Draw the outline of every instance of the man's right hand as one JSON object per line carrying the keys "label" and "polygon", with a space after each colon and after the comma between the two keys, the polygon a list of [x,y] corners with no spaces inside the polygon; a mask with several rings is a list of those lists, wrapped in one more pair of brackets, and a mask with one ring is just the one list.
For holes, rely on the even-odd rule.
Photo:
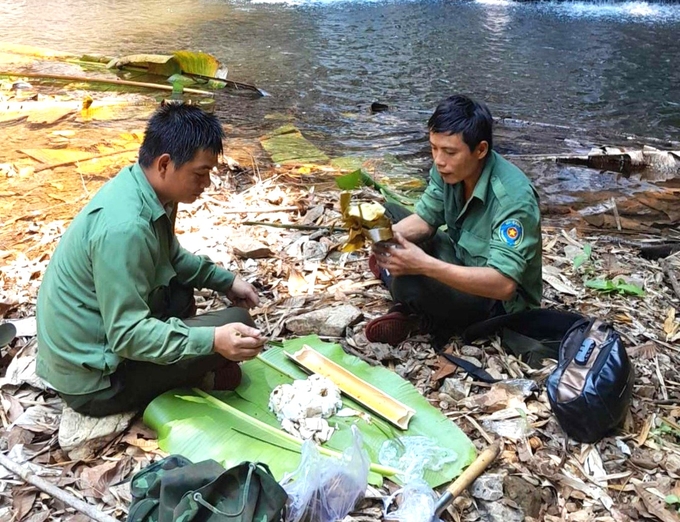
{"label": "man's right hand", "polygon": [[231,323],[215,328],[214,341],[214,351],[229,360],[236,362],[246,361],[254,358],[259,354],[267,339],[263,337],[258,329],[246,325],[242,323]]}

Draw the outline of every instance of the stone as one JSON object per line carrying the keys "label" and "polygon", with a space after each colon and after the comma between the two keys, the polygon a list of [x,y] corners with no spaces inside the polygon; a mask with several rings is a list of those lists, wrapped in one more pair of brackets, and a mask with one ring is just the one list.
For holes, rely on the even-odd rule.
{"label": "stone", "polygon": [[319,261],[323,260],[326,256],[328,252],[328,246],[322,243],[315,241],[309,241],[304,243],[302,247],[302,255],[304,260],[309,261]]}
{"label": "stone", "polygon": [[439,390],[442,393],[457,401],[461,400],[467,397],[470,389],[470,384],[465,382],[464,380],[453,378],[446,378]]}
{"label": "stone", "polygon": [[539,517],[542,503],[542,495],[540,489],[520,477],[514,476],[507,476],[504,481],[504,489],[506,497],[515,502],[524,512],[526,516],[537,518]]}
{"label": "stone", "polygon": [[666,457],[665,464],[665,468],[669,475],[673,478],[680,478],[680,456],[673,453],[668,453]]}
{"label": "stone", "polygon": [[470,488],[471,495],[475,498],[487,501],[493,501],[500,500],[503,496],[503,475],[499,474],[484,474],[474,481]]}
{"label": "stone", "polygon": [[72,460],[84,460],[94,457],[99,450],[128,428],[137,412],[128,412],[99,418],[86,416],[78,413],[68,407],[64,407],[60,424],[58,439],[60,447],[67,453]]}
{"label": "stone", "polygon": [[461,348],[461,355],[472,357],[478,359],[482,359],[484,355],[484,351],[479,347],[470,345],[466,345]]}
{"label": "stone", "polygon": [[526,519],[524,513],[520,510],[511,508],[498,501],[490,501],[478,500],[478,506],[479,512],[481,516],[481,520],[485,522],[522,522]]}
{"label": "stone", "polygon": [[286,323],[286,328],[297,335],[315,334],[324,336],[339,337],[344,335],[345,329],[359,320],[362,316],[362,312],[357,307],[347,304],[334,307],[324,308],[303,314],[289,319]]}
{"label": "stone", "polygon": [[231,241],[232,250],[236,256],[247,259],[254,259],[270,257],[272,256],[271,250],[265,245],[249,237],[238,237]]}

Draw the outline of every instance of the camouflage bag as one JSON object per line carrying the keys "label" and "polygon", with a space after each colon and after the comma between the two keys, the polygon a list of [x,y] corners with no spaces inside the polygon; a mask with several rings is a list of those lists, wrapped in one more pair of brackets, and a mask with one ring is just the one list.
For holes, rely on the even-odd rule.
{"label": "camouflage bag", "polygon": [[172,455],[138,472],[133,478],[130,489],[133,498],[128,517],[129,522],[279,522],[288,496],[271,474],[267,466],[261,463],[244,462],[228,470],[213,460],[193,464],[182,456]]}

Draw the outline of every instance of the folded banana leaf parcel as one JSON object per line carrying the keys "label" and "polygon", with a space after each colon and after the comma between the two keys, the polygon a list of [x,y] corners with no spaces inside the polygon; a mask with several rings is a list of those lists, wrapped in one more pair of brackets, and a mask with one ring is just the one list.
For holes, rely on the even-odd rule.
{"label": "folded banana leaf parcel", "polygon": [[387,368],[371,366],[354,356],[345,353],[340,345],[323,342],[315,335],[285,341],[282,346],[269,348],[261,356],[242,365],[243,377],[241,385],[233,392],[206,392],[196,389],[172,390],[156,398],[145,410],[144,422],[158,434],[160,448],[167,453],[180,454],[195,462],[212,458],[228,468],[245,461],[257,461],[267,463],[277,480],[299,467],[302,442],[280,430],[280,424],[275,415],[268,410],[269,397],[274,387],[300,379],[305,379],[308,375],[284,353],[293,354],[307,345],[327,358],[415,411],[406,430],[399,429],[343,394],[343,406],[363,413],[357,417],[333,416],[328,421],[337,428],[331,438],[319,448],[322,454],[337,456],[352,445],[351,425],[356,425],[361,432],[364,446],[372,462],[369,483],[380,485],[384,476],[400,484],[409,476],[400,465],[396,467],[394,460],[384,463],[385,447],[403,448],[423,445],[419,441],[445,452],[447,458],[433,461],[422,470],[422,478],[433,488],[449,482],[474,460],[476,451],[472,443],[458,427],[425,399],[413,385]]}

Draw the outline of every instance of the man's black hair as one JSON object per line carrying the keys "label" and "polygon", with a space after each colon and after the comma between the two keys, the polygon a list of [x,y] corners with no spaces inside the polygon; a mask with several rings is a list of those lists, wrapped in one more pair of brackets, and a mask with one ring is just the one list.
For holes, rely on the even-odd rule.
{"label": "man's black hair", "polygon": [[437,107],[428,122],[429,131],[434,133],[461,134],[463,140],[472,152],[482,140],[487,142],[491,151],[493,147],[492,136],[493,119],[487,105],[475,101],[465,95],[453,95],[441,102]]}
{"label": "man's black hair", "polygon": [[154,159],[166,153],[168,153],[176,168],[192,160],[197,152],[201,150],[208,150],[216,154],[222,153],[223,149],[222,140],[225,136],[223,128],[216,116],[205,112],[197,106],[182,104],[163,104],[152,116],[147,125],[144,139],[139,152],[139,162],[142,167],[148,167],[153,163]]}

